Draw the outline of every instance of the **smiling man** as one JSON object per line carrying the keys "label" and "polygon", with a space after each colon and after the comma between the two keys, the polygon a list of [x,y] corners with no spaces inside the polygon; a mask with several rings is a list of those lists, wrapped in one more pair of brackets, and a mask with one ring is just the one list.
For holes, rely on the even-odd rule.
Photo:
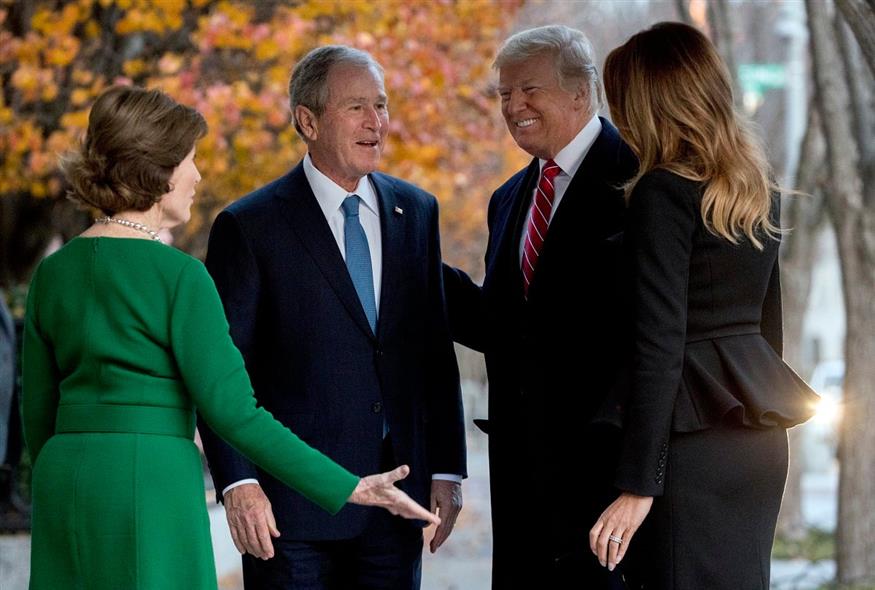
{"label": "smiling man", "polygon": [[636,160],[611,123],[597,116],[603,93],[591,46],[582,32],[562,26],[548,26],[520,32],[504,42],[495,60],[502,113],[515,142],[534,159],[494,192],[488,207],[489,238],[482,289],[460,270],[444,267],[451,329],[455,340],[485,353],[489,384],[489,448],[493,529],[493,588],[500,590],[517,588],[586,589],[625,588],[624,572],[604,569],[588,549],[589,516],[597,517],[618,493],[612,487],[618,447],[618,431],[591,423],[618,374],[622,356],[623,317],[619,259],[625,207],[620,186],[635,173]]}
{"label": "smiling man", "polygon": [[[390,122],[382,69],[369,54],[345,46],[328,46],[311,51],[295,66],[288,89],[295,128],[307,145],[308,154],[291,172],[229,206],[217,217],[211,232],[206,264],[223,299],[233,339],[243,353],[259,403],[304,440],[356,474],[372,473],[402,464],[411,466],[410,476],[399,485],[414,499],[438,512],[442,521],[430,543],[434,552],[449,535],[461,505],[461,480],[465,473],[464,434],[458,372],[446,317],[442,286],[437,203],[433,196],[397,178],[377,173]],[[246,590],[267,589],[418,589],[420,584],[422,528],[378,510],[349,505],[332,518],[248,461],[201,425],[201,433],[216,488],[221,491],[234,543],[243,555],[244,578]]]}

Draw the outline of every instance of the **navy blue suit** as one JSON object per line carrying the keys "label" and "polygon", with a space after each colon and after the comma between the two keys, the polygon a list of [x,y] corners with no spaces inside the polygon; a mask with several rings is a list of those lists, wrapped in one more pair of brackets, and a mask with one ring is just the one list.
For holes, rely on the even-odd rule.
{"label": "navy blue suit", "polygon": [[[17,416],[13,414],[13,398],[15,382],[16,334],[13,319],[10,312],[5,303],[5,294],[0,289],[0,465],[5,465],[7,461],[7,452],[10,447],[18,447],[10,439],[12,420],[17,420]],[[10,457],[8,463],[17,462],[17,457]]]}
{"label": "navy blue suit", "polygon": [[519,246],[526,217],[540,172],[537,158],[493,193],[488,210],[489,238],[485,260],[486,272],[482,290],[460,271],[445,266],[447,300],[453,337],[459,342],[485,353],[489,383],[489,450],[493,540],[493,588],[617,588],[622,582],[600,566],[588,548],[588,531],[602,511],[618,495],[613,483],[619,445],[619,430],[590,424],[608,395],[621,367],[625,328],[620,262],[625,206],[620,185],[634,174],[637,162],[612,125],[602,119],[602,129],[567,188],[551,222],[528,293],[524,300]]}
{"label": "navy blue suit", "polygon": [[[234,341],[244,356],[258,402],[307,442],[359,476],[380,472],[384,421],[388,424],[395,464],[409,464],[412,473],[400,485],[416,501],[428,507],[432,473],[466,474],[464,435],[458,371],[447,324],[442,282],[436,198],[410,184],[378,172],[370,175],[379,201],[382,242],[382,285],[376,334],[372,333],[335,239],[299,164],[289,173],[232,204],[218,216],[211,231],[206,265],[222,298]],[[257,478],[270,499],[282,538],[312,541],[349,539],[363,532],[373,508],[348,505],[334,518],[256,467],[201,425],[204,445],[217,491],[243,478]]]}

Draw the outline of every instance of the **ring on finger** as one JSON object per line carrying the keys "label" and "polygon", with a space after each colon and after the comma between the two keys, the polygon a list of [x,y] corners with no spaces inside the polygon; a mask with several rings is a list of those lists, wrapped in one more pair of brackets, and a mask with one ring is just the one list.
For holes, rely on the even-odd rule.
{"label": "ring on finger", "polygon": [[612,542],[619,544],[617,545],[622,544],[623,540],[622,537],[621,537],[614,535],[609,535],[608,539],[611,543]]}

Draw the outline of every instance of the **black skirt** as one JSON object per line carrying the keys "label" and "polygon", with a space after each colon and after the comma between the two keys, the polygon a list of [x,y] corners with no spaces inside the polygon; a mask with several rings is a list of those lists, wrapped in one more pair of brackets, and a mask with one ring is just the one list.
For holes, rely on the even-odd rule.
{"label": "black skirt", "polygon": [[664,495],[655,499],[649,523],[654,539],[652,589],[659,590],[769,590],[771,548],[788,469],[787,431],[781,428],[761,429],[722,425],[718,427],[691,433],[671,433]]}

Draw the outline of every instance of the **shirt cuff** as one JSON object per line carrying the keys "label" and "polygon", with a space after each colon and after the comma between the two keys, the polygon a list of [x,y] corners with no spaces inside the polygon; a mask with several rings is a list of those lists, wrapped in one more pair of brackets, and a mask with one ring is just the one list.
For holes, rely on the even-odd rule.
{"label": "shirt cuff", "polygon": [[222,496],[226,495],[228,491],[234,488],[244,484],[259,484],[258,480],[253,478],[246,478],[248,479],[243,479],[233,483],[229,485],[222,490]]}
{"label": "shirt cuff", "polygon": [[463,479],[461,475],[440,473],[436,473],[432,475],[432,480],[450,481],[461,484]]}

